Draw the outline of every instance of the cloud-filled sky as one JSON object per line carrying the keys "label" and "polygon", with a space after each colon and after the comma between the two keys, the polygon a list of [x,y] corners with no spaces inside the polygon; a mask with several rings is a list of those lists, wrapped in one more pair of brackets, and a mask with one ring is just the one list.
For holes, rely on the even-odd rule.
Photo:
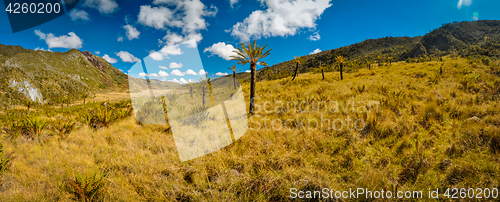
{"label": "cloud-filled sky", "polygon": [[[497,10],[500,6],[500,0],[475,0],[367,1],[297,0],[226,0],[222,1],[208,0],[162,0],[140,1],[94,0],[80,0],[79,4],[70,13],[44,24],[12,35],[5,11],[0,13],[0,43],[7,45],[19,45],[31,49],[65,52],[72,48],[89,51],[102,57],[116,67],[133,76],[145,76],[184,83],[190,80],[195,80],[207,72],[210,77],[221,76],[232,73],[227,68],[238,63],[230,60],[233,50],[242,42],[257,39],[259,44],[266,44],[273,49],[270,56],[264,60],[270,65],[289,60],[296,56],[307,55],[348,45],[368,39],[390,36],[413,36],[422,35],[446,23],[457,21],[472,20],[476,11],[479,15],[479,19],[500,19],[500,14]],[[148,73],[140,69],[138,64],[145,64]],[[238,66],[238,70],[247,71],[249,66]],[[0,8],[5,10],[4,5],[0,3]]]}

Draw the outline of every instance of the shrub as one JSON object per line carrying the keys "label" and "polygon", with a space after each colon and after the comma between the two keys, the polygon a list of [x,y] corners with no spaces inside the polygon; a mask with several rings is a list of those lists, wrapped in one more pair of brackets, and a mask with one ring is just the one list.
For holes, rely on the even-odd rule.
{"label": "shrub", "polygon": [[3,145],[0,144],[0,174],[7,170],[10,165],[12,158],[12,154],[5,154],[5,152],[3,150]]}
{"label": "shrub", "polygon": [[88,176],[84,176],[78,172],[73,180],[71,179],[69,180],[66,188],[69,193],[72,194],[75,199],[86,202],[96,201],[96,197],[102,190],[106,184],[106,180],[104,179],[104,175],[97,173],[99,172],[95,172]]}
{"label": "shrub", "polygon": [[62,119],[60,119],[53,124],[53,128],[55,131],[59,136],[61,140],[67,138],[71,132],[75,127],[75,122],[72,120],[66,121]]}
{"label": "shrub", "polygon": [[28,132],[30,138],[36,140],[43,142],[44,139],[46,139],[43,135],[45,130],[49,125],[49,121],[46,120],[38,117],[29,117],[25,119],[24,127]]}

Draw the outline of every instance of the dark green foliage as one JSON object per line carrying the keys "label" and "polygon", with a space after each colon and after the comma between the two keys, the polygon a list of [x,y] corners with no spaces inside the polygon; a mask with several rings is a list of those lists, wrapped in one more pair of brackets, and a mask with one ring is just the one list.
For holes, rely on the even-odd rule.
{"label": "dark green foliage", "polygon": [[96,201],[98,195],[103,189],[106,185],[106,181],[104,175],[97,172],[92,173],[92,174],[85,176],[79,173],[77,173],[74,179],[70,179],[66,185],[66,189],[75,199],[80,201],[87,202]]}

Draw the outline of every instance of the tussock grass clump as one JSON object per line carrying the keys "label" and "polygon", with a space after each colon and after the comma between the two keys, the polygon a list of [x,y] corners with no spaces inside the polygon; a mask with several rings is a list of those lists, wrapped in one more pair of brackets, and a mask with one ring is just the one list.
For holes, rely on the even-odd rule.
{"label": "tussock grass clump", "polygon": [[69,179],[66,186],[66,190],[77,200],[87,202],[97,201],[98,195],[105,188],[106,184],[105,176],[97,172],[94,172],[88,175],[84,175],[80,173],[76,173],[74,179]]}

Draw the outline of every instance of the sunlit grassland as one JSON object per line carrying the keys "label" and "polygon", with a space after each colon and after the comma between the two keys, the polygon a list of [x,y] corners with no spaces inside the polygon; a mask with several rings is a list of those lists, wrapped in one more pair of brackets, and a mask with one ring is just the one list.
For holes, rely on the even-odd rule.
{"label": "sunlit grassland", "polygon": [[[466,59],[445,57],[443,61],[434,61],[417,63],[395,62],[389,65],[345,73],[342,81],[338,72],[325,72],[325,81],[320,74],[310,73],[300,74],[292,83],[291,78],[258,82],[256,92],[256,103],[259,109],[254,117],[249,117],[249,130],[241,139],[223,149],[187,162],[180,162],[173,136],[166,125],[138,124],[134,117],[128,117],[107,127],[96,130],[86,125],[82,125],[63,140],[51,138],[45,143],[35,143],[22,137],[12,140],[5,134],[2,140],[5,151],[15,156],[8,170],[1,175],[0,200],[37,201],[72,200],[74,196],[67,192],[67,182],[78,173],[90,174],[95,171],[104,174],[106,185],[96,199],[107,201],[168,201],[172,200],[199,201],[244,201],[248,200],[269,201],[290,200],[290,189],[307,190],[363,188],[374,190],[418,190],[426,192],[429,188],[442,190],[449,187],[466,188],[500,188],[500,110],[499,95],[494,90],[494,82],[499,80],[497,63],[486,65]],[[351,110],[330,112],[323,109],[303,113],[293,110],[276,113],[280,103],[306,101],[371,102],[380,104],[368,111]],[[301,120],[338,119],[362,119],[367,125],[361,130],[318,128],[313,121],[309,127],[302,127],[293,122],[283,123],[288,119],[297,119]],[[249,83],[243,83],[244,94],[249,95]]]}

